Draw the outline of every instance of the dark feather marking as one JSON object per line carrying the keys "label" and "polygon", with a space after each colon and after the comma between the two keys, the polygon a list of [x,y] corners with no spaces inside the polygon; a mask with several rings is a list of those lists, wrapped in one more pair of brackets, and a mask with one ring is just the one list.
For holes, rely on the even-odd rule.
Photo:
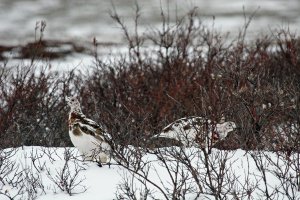
{"label": "dark feather marking", "polygon": [[[79,113],[73,112],[70,115],[70,117],[69,124],[73,124],[78,127],[80,134],[83,134],[80,132],[83,132],[92,136],[99,140],[101,142],[109,142],[110,144],[112,143],[112,139],[111,138],[104,130],[100,125],[93,121],[88,119],[83,113]],[[80,123],[90,126],[95,129],[95,132],[92,131],[87,128],[87,127],[80,125]]]}
{"label": "dark feather marking", "polygon": [[78,124],[74,124],[73,130],[72,131],[75,136],[79,136],[83,134],[82,133]]}
{"label": "dark feather marking", "polygon": [[81,113],[76,113],[72,112],[71,115],[71,120],[72,118],[74,119],[78,119],[82,121],[83,123],[87,124],[92,127],[96,129],[100,129],[103,133],[104,132],[103,128],[98,124],[96,122],[92,123],[91,124],[91,120],[90,122],[85,115]]}
{"label": "dark feather marking", "polygon": [[191,128],[190,124],[185,124],[187,125],[183,126],[183,130],[185,131]]}

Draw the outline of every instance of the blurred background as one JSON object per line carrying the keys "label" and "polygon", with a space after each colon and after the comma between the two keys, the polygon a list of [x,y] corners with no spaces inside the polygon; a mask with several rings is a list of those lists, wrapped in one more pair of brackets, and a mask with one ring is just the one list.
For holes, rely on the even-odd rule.
{"label": "blurred background", "polygon": [[[112,8],[113,3],[117,11],[130,28],[132,24],[134,15],[135,0],[114,0],[112,1],[102,0],[2,0],[0,2],[0,44],[5,45],[11,45],[22,44],[34,40],[36,21],[45,20],[47,25],[44,35],[46,39],[53,39],[90,42],[95,36],[99,42],[104,42],[123,43],[122,36],[118,27],[111,18],[109,13]],[[289,28],[293,31],[297,31],[300,24],[300,1],[296,0],[189,0],[136,0],[141,8],[141,31],[158,27],[161,21],[160,17],[161,7],[172,16],[182,16],[192,8],[196,6],[203,22],[209,26],[213,25],[215,29],[224,33],[229,32],[233,35],[237,33],[242,27],[245,21],[244,13],[248,16],[255,12],[255,16],[249,28],[248,38],[264,34],[270,34],[271,29]]]}

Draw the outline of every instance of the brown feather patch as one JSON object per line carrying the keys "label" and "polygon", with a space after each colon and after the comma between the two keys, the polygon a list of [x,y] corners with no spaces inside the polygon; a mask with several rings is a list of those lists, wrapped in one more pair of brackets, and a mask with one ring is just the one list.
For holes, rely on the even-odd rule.
{"label": "brown feather patch", "polygon": [[83,134],[82,133],[79,126],[78,125],[77,123],[76,125],[74,125],[72,132],[75,136],[79,136]]}

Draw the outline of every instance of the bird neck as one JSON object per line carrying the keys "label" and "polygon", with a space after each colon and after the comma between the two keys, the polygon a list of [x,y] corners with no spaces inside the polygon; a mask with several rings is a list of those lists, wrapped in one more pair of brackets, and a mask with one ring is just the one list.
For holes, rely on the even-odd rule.
{"label": "bird neck", "polygon": [[82,115],[83,114],[81,108],[79,107],[74,107],[76,108],[71,108],[70,113],[70,114],[73,113],[80,115]]}
{"label": "bird neck", "polygon": [[77,120],[79,120],[77,119],[81,120],[86,117],[85,116],[85,115],[81,112],[70,111],[69,116],[69,123],[71,123],[71,124]]}

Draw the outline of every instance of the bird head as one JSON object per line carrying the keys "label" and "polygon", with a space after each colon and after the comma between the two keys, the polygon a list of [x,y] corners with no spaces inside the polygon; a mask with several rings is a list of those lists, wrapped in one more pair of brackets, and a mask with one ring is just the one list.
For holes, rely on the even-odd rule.
{"label": "bird head", "polygon": [[66,97],[66,101],[69,106],[70,106],[71,110],[71,112],[81,112],[80,104],[77,98],[75,97]]}

